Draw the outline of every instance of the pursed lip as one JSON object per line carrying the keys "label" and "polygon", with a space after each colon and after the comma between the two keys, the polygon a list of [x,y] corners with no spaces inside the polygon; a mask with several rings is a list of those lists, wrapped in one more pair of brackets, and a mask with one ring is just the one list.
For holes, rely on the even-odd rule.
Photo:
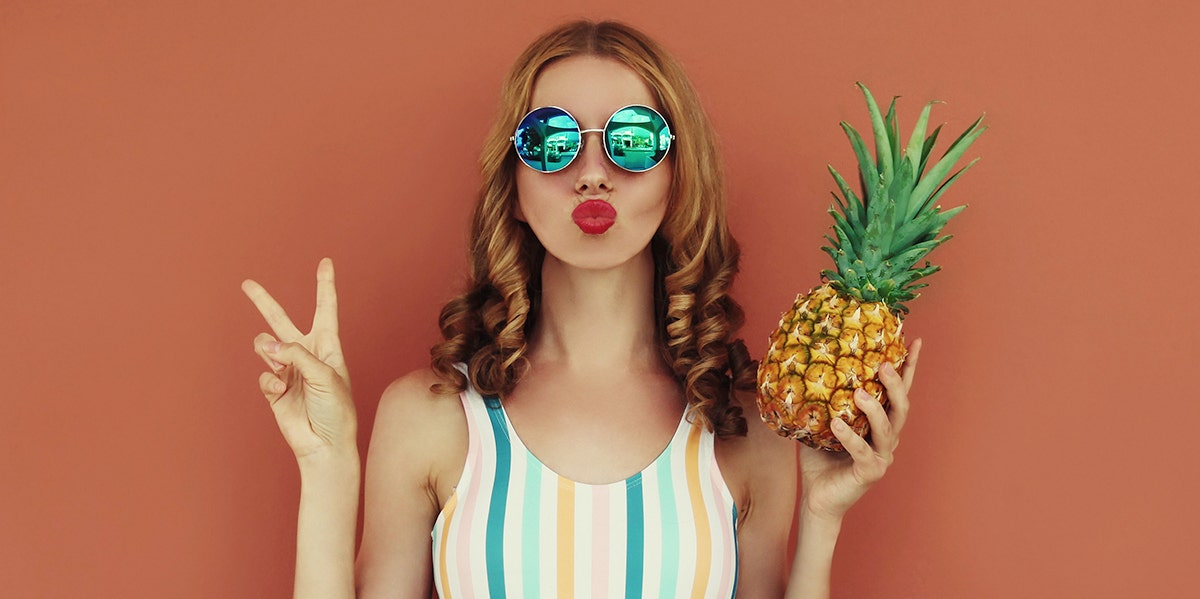
{"label": "pursed lip", "polygon": [[581,203],[572,211],[572,219],[584,234],[597,235],[602,234],[615,224],[617,213],[614,207],[604,200],[592,199]]}

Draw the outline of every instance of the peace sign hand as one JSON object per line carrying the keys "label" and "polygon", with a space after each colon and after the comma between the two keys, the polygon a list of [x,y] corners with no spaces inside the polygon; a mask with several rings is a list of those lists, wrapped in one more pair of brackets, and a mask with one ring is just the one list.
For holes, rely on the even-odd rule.
{"label": "peace sign hand", "polygon": [[328,452],[336,453],[357,451],[356,439],[357,425],[349,378],[338,335],[337,306],[333,264],[328,257],[320,262],[317,272],[317,301],[311,330],[306,334],[301,333],[274,298],[257,281],[245,280],[241,287],[263,316],[275,335],[263,333],[254,338],[254,349],[271,370],[260,375],[260,387],[271,406],[282,434],[298,460]]}

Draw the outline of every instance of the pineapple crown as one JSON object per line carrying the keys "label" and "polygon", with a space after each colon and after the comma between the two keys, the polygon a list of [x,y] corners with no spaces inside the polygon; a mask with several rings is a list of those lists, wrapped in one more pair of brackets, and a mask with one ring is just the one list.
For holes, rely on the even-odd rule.
{"label": "pineapple crown", "polygon": [[833,166],[829,169],[842,195],[832,193],[837,205],[828,209],[835,221],[833,228],[836,237],[825,236],[832,246],[821,248],[833,258],[837,270],[826,270],[821,273],[835,289],[866,301],[881,301],[894,311],[909,313],[904,303],[918,296],[915,291],[928,285],[917,281],[941,269],[926,261],[923,267],[914,266],[932,250],[953,236],[937,237],[946,222],[966,207],[960,206],[944,211],[936,203],[949,186],[979,160],[975,159],[946,179],[947,175],[971,144],[986,130],[980,117],[952,143],[946,153],[925,172],[932,150],[942,126],[925,136],[933,101],[924,106],[903,153],[895,113],[896,98],[892,99],[887,114],[883,115],[869,90],[861,82],[856,85],[862,90],[868,106],[875,140],[875,157],[871,156],[858,132],[846,122],[841,123],[857,157],[863,198],[859,198]]}

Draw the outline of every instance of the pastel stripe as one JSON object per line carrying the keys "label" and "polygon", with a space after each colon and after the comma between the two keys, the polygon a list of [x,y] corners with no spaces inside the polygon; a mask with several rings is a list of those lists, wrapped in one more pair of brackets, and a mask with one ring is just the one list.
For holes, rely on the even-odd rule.
{"label": "pastel stripe", "polygon": [[531,453],[526,452],[526,478],[524,490],[524,503],[522,513],[522,520],[525,524],[521,530],[522,541],[521,550],[524,585],[523,591],[526,598],[535,599],[541,596],[540,587],[540,565],[541,561],[538,550],[542,518],[540,513],[542,474],[542,466]]}
{"label": "pastel stripe", "polygon": [[700,483],[699,468],[700,426],[693,426],[688,439],[686,454],[687,489],[693,510],[696,535],[696,561],[691,598],[696,599],[704,599],[711,568],[712,550],[711,530]]}
{"label": "pastel stripe", "polygon": [[591,570],[593,577],[590,585],[595,597],[606,597],[608,593],[609,556],[611,540],[611,534],[609,523],[610,498],[607,487],[598,487],[593,495],[592,518],[592,540],[591,544],[592,557]]}
{"label": "pastel stripe", "polygon": [[438,551],[439,549],[438,563],[440,576],[438,579],[438,586],[439,595],[445,599],[452,599],[453,596],[449,588],[444,588],[443,581],[451,580],[448,575],[447,552],[448,544],[447,534],[453,523],[453,519],[458,497],[457,494],[452,494],[445,506],[443,510],[443,523],[442,532],[439,536]]}
{"label": "pastel stripe", "polygon": [[493,409],[489,406],[488,414],[490,418],[496,449],[495,481],[492,490],[487,519],[486,538],[486,553],[487,575],[489,594],[494,599],[506,597],[504,562],[503,535],[508,493],[508,483],[511,464],[511,448],[502,414],[499,409]]}
{"label": "pastel stripe", "polygon": [[[476,514],[473,510],[467,510],[459,520],[458,530],[453,532],[453,538],[456,542],[455,561],[450,573],[451,581],[459,581],[458,589],[460,597],[475,597],[474,582],[469,564],[473,563],[471,557],[472,549],[478,544],[461,541],[474,538],[473,525]],[[484,478],[483,459],[484,452],[482,439],[483,423],[477,422],[478,412],[468,410],[467,416],[469,432],[469,444],[467,466],[470,470],[469,476]],[[478,504],[478,498],[484,481],[480,480],[478,484],[468,484],[463,502],[467,506],[474,506]],[[456,494],[461,493],[463,489],[457,489]]]}
{"label": "pastel stripe", "polygon": [[575,486],[574,482],[558,476],[558,483],[557,522],[558,526],[557,577],[558,582],[557,597],[567,599],[574,597],[574,593],[575,505]]}
{"label": "pastel stripe", "polygon": [[431,530],[436,594],[443,599],[507,597],[552,598],[594,597],[723,599],[734,595],[739,585],[737,523],[738,511],[715,458],[713,433],[682,418],[665,448],[646,468],[626,479],[606,484],[580,484],[550,471],[522,442],[499,400],[483,398],[470,387],[461,397],[468,427],[468,452],[462,475]]}
{"label": "pastel stripe", "polygon": [[[719,564],[733,556],[732,549],[734,545],[732,523],[728,518],[729,510],[729,502],[725,501],[716,478],[716,468],[710,465],[702,468],[705,483],[704,487],[706,504],[710,506],[714,513],[713,524],[715,528],[713,532],[713,561]],[[733,573],[727,568],[713,568],[710,578],[710,583],[715,583],[718,594],[722,596],[727,596],[731,594]],[[702,444],[708,445],[706,441],[702,439]]]}
{"label": "pastel stripe", "polygon": [[659,499],[658,503],[662,529],[661,535],[662,543],[659,559],[661,572],[660,585],[656,597],[674,597],[676,589],[680,556],[679,506],[676,505],[673,475],[681,469],[674,464],[680,461],[678,456],[672,455],[668,457],[668,467],[665,472],[659,472]]}
{"label": "pastel stripe", "polygon": [[733,579],[732,589],[729,596],[736,597],[737,591],[738,581],[740,566],[740,556],[737,532],[737,520],[738,514],[736,505],[733,505],[731,522],[733,527],[733,544],[734,556]]}
{"label": "pastel stripe", "polygon": [[642,495],[642,473],[638,473],[626,481],[626,539],[625,598],[634,598],[642,596],[644,546],[643,533],[644,529]]}

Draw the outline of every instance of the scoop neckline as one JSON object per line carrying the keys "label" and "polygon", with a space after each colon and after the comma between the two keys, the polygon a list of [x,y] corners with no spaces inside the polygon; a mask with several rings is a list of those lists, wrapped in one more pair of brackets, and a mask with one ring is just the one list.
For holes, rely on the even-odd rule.
{"label": "scoop neckline", "polygon": [[621,486],[629,486],[631,482],[639,484],[645,474],[667,457],[677,438],[690,429],[692,425],[687,420],[687,409],[683,411],[676,427],[668,441],[649,463],[636,472],[625,478],[610,482],[602,483],[592,483],[579,481],[564,475],[550,467],[527,446],[511,421],[502,401],[493,397],[484,397],[485,402],[494,401],[497,405],[503,417],[505,425],[504,432],[506,436],[544,470],[556,476],[561,481],[565,481],[579,487],[594,488]]}

